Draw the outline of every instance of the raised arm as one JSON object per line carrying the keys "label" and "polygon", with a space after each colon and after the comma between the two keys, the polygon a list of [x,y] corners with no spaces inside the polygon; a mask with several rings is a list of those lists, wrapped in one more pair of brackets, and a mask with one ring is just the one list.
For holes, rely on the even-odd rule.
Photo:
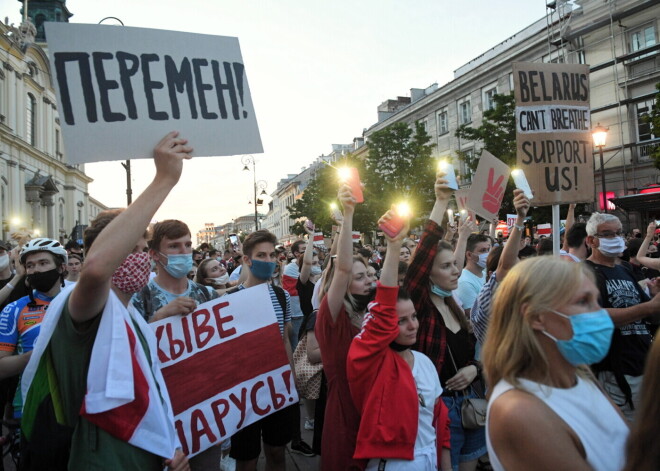
{"label": "raised arm", "polygon": [[562,248],[564,251],[568,252],[569,248],[568,242],[566,236],[574,224],[575,220],[575,212],[576,204],[569,204],[568,212],[566,218],[564,234],[565,234],[564,240]]}
{"label": "raised arm", "polygon": [[515,189],[513,193],[514,195],[514,206],[516,210],[517,217],[515,225],[511,228],[508,239],[504,247],[496,271],[497,282],[501,282],[509,271],[518,261],[518,253],[520,249],[520,243],[524,221],[530,206],[530,203],[523,190]]}
{"label": "raised arm", "polygon": [[436,175],[436,180],[434,186],[436,200],[432,209],[429,219],[440,226],[446,212],[449,201],[454,190],[449,189],[447,185],[448,182],[445,178],[445,172],[438,172]]}
{"label": "raised arm", "polygon": [[308,228],[305,224],[304,226],[306,233],[307,231],[308,237],[306,249],[303,255],[302,266],[300,270],[299,277],[300,282],[304,285],[309,279],[310,274],[313,261],[313,254],[314,248],[313,244],[314,234],[314,230]]}
{"label": "raised arm", "polygon": [[352,245],[352,232],[354,212],[356,201],[352,194],[349,184],[342,184],[339,190],[338,197],[343,209],[343,221],[338,238],[338,245],[335,270],[334,275],[326,296],[333,322],[335,322],[340,312],[343,305],[343,300],[348,288],[348,285],[353,266],[352,257],[353,250]]}
{"label": "raised arm", "polygon": [[648,226],[646,236],[641,245],[637,253],[636,257],[639,263],[645,266],[656,270],[660,270],[660,259],[654,259],[646,256],[647,251],[648,253],[648,248],[655,234],[656,226],[655,222],[653,220]]}
{"label": "raised arm", "polygon": [[465,254],[467,245],[467,241],[471,233],[476,232],[477,228],[476,224],[473,222],[472,215],[463,222],[459,222],[458,231],[459,234],[454,252],[457,269],[461,272],[465,263]]}
{"label": "raised arm", "polygon": [[24,282],[25,268],[20,262],[19,252],[20,253],[19,247],[13,248],[10,253],[10,258],[14,263],[15,268],[16,272],[9,282],[0,290],[0,305],[9,297],[11,293],[19,284]]}
{"label": "raised arm", "polygon": [[193,149],[187,145],[187,140],[178,137],[178,132],[170,132],[158,143],[154,150],[154,161],[156,168],[156,174],[152,182],[136,200],[124,211],[119,215],[100,233],[85,260],[78,282],[69,299],[69,311],[73,320],[77,322],[83,322],[91,319],[101,311],[105,305],[111,286],[111,278],[117,268],[134,248],[152,219],[155,213],[180,178],[184,159],[191,159],[190,153]]}

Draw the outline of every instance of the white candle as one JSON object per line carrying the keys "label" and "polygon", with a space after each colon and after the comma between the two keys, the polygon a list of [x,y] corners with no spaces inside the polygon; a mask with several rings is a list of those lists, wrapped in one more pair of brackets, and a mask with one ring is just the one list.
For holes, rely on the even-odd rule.
{"label": "white candle", "polygon": [[511,173],[513,179],[517,189],[521,189],[524,193],[527,198],[531,200],[533,198],[533,194],[530,187],[523,170],[519,169],[514,169]]}
{"label": "white candle", "polygon": [[447,179],[449,188],[454,190],[458,190],[458,185],[456,177],[454,168],[452,164],[445,160],[440,160],[438,168],[439,170],[445,173],[445,178]]}
{"label": "white candle", "polygon": [[453,225],[454,221],[454,214],[452,209],[447,209],[447,214],[449,223]]}

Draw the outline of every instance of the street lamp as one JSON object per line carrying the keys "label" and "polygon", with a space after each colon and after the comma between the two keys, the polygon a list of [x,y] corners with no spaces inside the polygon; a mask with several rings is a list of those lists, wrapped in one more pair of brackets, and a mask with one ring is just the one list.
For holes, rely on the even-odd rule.
{"label": "street lamp", "polygon": [[249,171],[249,165],[252,165],[253,179],[253,193],[254,213],[255,231],[259,229],[258,218],[258,210],[257,191],[261,190],[258,196],[267,195],[265,190],[267,186],[266,182],[262,180],[256,182],[256,164],[254,156],[250,155],[246,155],[241,158],[241,162],[244,166],[243,171]]}
{"label": "street lamp", "polygon": [[606,143],[608,128],[602,127],[599,122],[596,127],[592,131],[594,146],[598,148],[599,152],[601,172],[602,195],[603,203],[603,208],[605,213],[609,212],[608,211],[607,204],[607,196],[605,180],[605,172],[603,152],[603,148]]}
{"label": "street lamp", "polygon": [[[131,172],[131,164],[130,160],[126,160],[125,162],[121,162],[121,164],[124,168],[126,172],[126,184],[127,206],[129,206],[132,202],[132,195]],[[116,17],[112,16],[108,16],[100,20],[97,24],[101,24],[107,20],[113,20],[117,22],[122,26],[125,26],[122,20]]]}

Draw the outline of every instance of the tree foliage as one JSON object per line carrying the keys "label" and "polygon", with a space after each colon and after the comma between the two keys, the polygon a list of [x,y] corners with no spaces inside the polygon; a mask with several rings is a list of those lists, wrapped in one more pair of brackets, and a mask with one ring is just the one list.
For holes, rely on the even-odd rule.
{"label": "tree foliage", "polygon": [[[431,155],[434,144],[429,144],[431,139],[421,124],[415,122],[414,129],[404,123],[396,123],[372,135],[369,140],[367,157],[363,160],[350,155],[330,166],[322,168],[304,190],[303,196],[294,203],[289,209],[292,218],[310,218],[319,230],[329,233],[332,223],[330,203],[337,203],[336,197],[339,184],[335,168],[343,166],[357,167],[364,187],[364,203],[357,205],[353,224],[354,230],[368,233],[375,230],[378,218],[394,203],[404,200],[408,201],[416,214],[426,216],[430,212],[433,202],[433,186],[435,171]],[[304,234],[302,223],[298,222],[290,227],[293,234]]]}

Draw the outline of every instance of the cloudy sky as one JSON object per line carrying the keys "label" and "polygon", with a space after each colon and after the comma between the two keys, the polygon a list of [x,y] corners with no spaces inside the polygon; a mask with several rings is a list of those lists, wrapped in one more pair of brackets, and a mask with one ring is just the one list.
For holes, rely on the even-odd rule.
{"label": "cloudy sky", "polygon": [[[441,86],[452,79],[454,70],[545,15],[545,0],[326,0],[229,1],[225,0],[115,0],[111,1],[67,0],[66,5],[74,15],[70,22],[95,23],[108,16],[119,17],[126,26],[153,28],[239,37],[240,43],[265,153],[257,155],[257,179],[267,180],[269,193],[275,190],[277,182],[289,173],[297,173],[321,154],[330,153],[332,144],[349,143],[377,120],[376,107],[386,99],[408,95],[410,88],[425,88],[435,82]],[[252,175],[243,171],[239,156],[199,158],[186,163],[181,181],[156,215],[157,219],[178,218],[188,223],[194,235],[207,221],[219,225],[251,212]],[[86,171],[95,181],[90,186],[90,194],[108,206],[125,206],[125,171],[118,162],[87,164]],[[134,198],[154,176],[153,164],[146,160],[133,160]],[[0,0],[3,16],[9,16],[11,22],[20,23],[19,5],[16,0]]]}

